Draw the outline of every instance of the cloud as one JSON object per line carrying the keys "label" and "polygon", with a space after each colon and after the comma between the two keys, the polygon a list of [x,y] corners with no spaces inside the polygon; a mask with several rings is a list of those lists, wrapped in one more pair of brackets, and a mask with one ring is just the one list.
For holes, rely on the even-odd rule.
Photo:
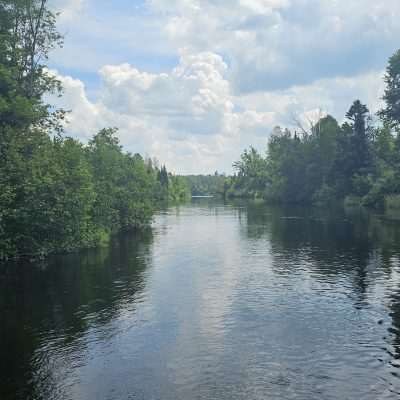
{"label": "cloud", "polygon": [[102,127],[113,126],[120,128],[120,140],[128,151],[155,156],[170,169],[182,173],[211,173],[216,170],[230,172],[233,161],[237,159],[244,148],[252,145],[264,152],[269,134],[276,125],[293,126],[293,116],[300,118],[310,115],[318,109],[342,117],[356,96],[369,104],[374,112],[378,107],[379,93],[383,91],[382,73],[371,73],[352,78],[336,78],[319,80],[310,85],[297,86],[279,91],[238,95],[233,95],[231,83],[227,79],[228,67],[220,55],[209,52],[194,54],[183,51],[177,66],[167,72],[157,74],[141,71],[128,64],[104,66],[99,73],[102,83],[95,101],[89,101],[83,81],[66,76],[59,76],[64,87],[64,95],[56,104],[72,111],[68,118],[67,133],[85,141]]}
{"label": "cloud", "polygon": [[165,20],[164,31],[170,42],[177,47],[188,47],[193,51],[201,51],[207,49],[226,56],[230,65],[230,79],[236,92],[241,93],[270,90],[281,90],[296,85],[305,85],[319,79],[341,76],[353,76],[382,68],[388,57],[398,46],[396,38],[400,35],[400,26],[397,22],[400,15],[400,3],[396,0],[388,0],[384,3],[367,0],[360,4],[359,0],[337,1],[328,2],[324,0],[269,1],[253,0],[225,1],[174,1],[167,7],[162,0],[153,0],[150,4]]}
{"label": "cloud", "polygon": [[308,85],[297,85],[287,89],[267,92],[259,92],[238,96],[236,102],[241,105],[245,104],[255,110],[269,109],[274,111],[275,115],[275,120],[284,126],[289,126],[293,124],[293,117],[305,114],[313,110],[319,109],[332,115],[340,121],[342,121],[346,112],[354,100],[358,99],[367,104],[372,113],[376,113],[382,106],[381,98],[384,90],[384,83],[383,79],[384,71],[378,71],[374,72],[369,72],[352,77],[342,77],[326,78],[318,80]]}
{"label": "cloud", "polygon": [[322,0],[137,0],[119,3],[89,0],[55,0],[55,5],[62,10],[61,31],[66,33],[65,48],[53,55],[53,68],[57,69],[65,88],[65,95],[60,104],[73,111],[69,116],[68,134],[87,140],[95,132],[105,126],[119,126],[121,142],[130,151],[156,156],[171,169],[184,173],[224,171],[230,172],[232,162],[237,159],[244,148],[252,145],[264,152],[269,134],[276,125],[292,126],[294,117],[302,119],[320,111],[330,113],[341,121],[352,101],[357,98],[366,103],[374,113],[378,109],[383,89],[382,74],[388,57],[398,45],[396,39],[400,34],[400,2],[393,0],[378,2],[371,0],[326,1]]}
{"label": "cloud", "polygon": [[104,89],[102,93],[102,101],[104,105],[121,114],[133,114],[156,119],[160,125],[177,132],[192,134],[213,134],[224,133],[224,117],[230,113],[233,106],[230,100],[230,91],[229,84],[223,77],[227,67],[220,56],[212,53],[202,53],[195,55],[183,53],[178,66],[169,73],[153,74],[141,72],[127,64],[103,67],[100,72],[104,85]]}
{"label": "cloud", "polygon": [[105,126],[119,126],[121,140],[126,149],[132,152],[147,153],[158,158],[172,169],[182,172],[213,172],[217,167],[221,170],[231,170],[232,150],[238,157],[241,148],[235,145],[240,139],[242,131],[246,130],[249,135],[257,134],[260,129],[267,130],[273,122],[273,113],[250,110],[236,107],[229,83],[225,78],[227,66],[219,55],[212,53],[189,54],[183,51],[178,65],[167,73],[153,74],[141,71],[127,64],[104,66],[99,72],[102,83],[96,102],[89,101],[83,81],[66,76],[58,75],[64,87],[64,96],[60,99],[55,99],[56,105],[72,111],[68,117],[67,134],[81,139],[85,141],[98,130]]}
{"label": "cloud", "polygon": [[84,6],[85,0],[53,0],[50,4],[53,9],[60,13],[60,22],[61,24],[66,22],[77,16]]}
{"label": "cloud", "polygon": [[390,55],[398,46],[397,38],[400,34],[400,2],[396,0],[387,0],[380,2],[373,0],[358,0],[336,1],[314,0],[135,0],[116,5],[112,2],[96,2],[92,0],[54,0],[54,7],[62,11],[60,25],[61,31],[66,33],[66,47],[54,55],[57,60],[55,67],[95,72],[105,64],[120,64],[126,62],[148,71],[159,72],[171,67],[179,56],[183,48],[193,53],[213,52],[223,57],[229,68],[228,78],[235,93],[249,93],[258,91],[281,90],[297,85],[306,85],[321,79],[342,76],[353,76],[382,69]]}
{"label": "cloud", "polygon": [[53,72],[61,82],[64,89],[62,98],[50,99],[51,103],[63,108],[69,112],[67,116],[68,127],[68,131],[77,137],[85,141],[92,136],[95,131],[104,127],[102,124],[102,111],[105,111],[98,105],[92,104],[87,97],[85,87],[83,82],[77,79],[74,79],[68,76],[63,76],[59,75],[55,72]]}

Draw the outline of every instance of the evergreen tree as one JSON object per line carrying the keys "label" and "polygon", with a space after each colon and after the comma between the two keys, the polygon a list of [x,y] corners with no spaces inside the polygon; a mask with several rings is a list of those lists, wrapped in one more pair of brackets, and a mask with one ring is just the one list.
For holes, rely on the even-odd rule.
{"label": "evergreen tree", "polygon": [[379,114],[382,117],[383,121],[391,127],[399,130],[400,126],[400,49],[389,59],[389,62],[386,71],[385,79],[386,87],[383,99],[385,102],[385,108],[380,111]]}
{"label": "evergreen tree", "polygon": [[366,105],[362,104],[358,99],[352,105],[346,115],[347,118],[351,121],[350,126],[352,130],[351,141],[351,147],[349,156],[352,156],[354,161],[354,173],[360,172],[364,169],[369,168],[371,160],[369,150],[367,130],[367,116],[369,115],[369,111]]}
{"label": "evergreen tree", "polygon": [[169,179],[168,177],[168,173],[166,169],[165,164],[161,169],[159,173],[159,179],[161,186],[167,189],[168,189]]}

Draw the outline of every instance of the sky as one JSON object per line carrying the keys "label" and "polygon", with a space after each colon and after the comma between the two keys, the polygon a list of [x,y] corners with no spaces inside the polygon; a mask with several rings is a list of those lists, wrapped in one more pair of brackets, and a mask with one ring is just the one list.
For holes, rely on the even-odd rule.
{"label": "sky", "polygon": [[85,142],[103,127],[117,127],[121,143],[127,151],[155,157],[171,171],[183,174],[197,173],[232,172],[232,163],[239,158],[244,149],[253,146],[263,152],[274,126],[293,127],[296,119],[306,123],[327,112],[341,121],[354,99],[360,99],[374,113],[379,109],[384,88],[383,77],[388,58],[400,47],[400,0],[98,0],[50,0],[51,7],[60,12],[58,29],[65,37],[64,47],[51,53],[49,65],[64,85],[64,97],[51,99],[54,104],[70,111],[65,133]]}

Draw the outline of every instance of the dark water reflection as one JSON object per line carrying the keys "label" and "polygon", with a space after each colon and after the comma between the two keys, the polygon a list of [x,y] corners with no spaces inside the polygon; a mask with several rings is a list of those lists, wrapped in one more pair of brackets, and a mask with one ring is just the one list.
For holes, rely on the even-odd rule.
{"label": "dark water reflection", "polygon": [[375,215],[358,210],[275,208],[257,204],[223,205],[202,199],[188,206],[173,208],[158,215],[151,233],[117,239],[109,249],[56,258],[43,265],[9,265],[0,270],[0,399],[360,399],[398,399],[400,395],[400,218]]}

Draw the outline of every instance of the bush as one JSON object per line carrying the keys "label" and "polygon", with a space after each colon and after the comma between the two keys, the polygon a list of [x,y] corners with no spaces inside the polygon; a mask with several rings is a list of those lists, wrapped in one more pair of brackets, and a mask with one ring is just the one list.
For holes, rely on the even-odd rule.
{"label": "bush", "polygon": [[388,195],[384,197],[384,199],[385,209],[392,210],[400,210],[400,195],[398,194],[394,194],[392,195]]}
{"label": "bush", "polygon": [[344,200],[344,206],[347,207],[358,207],[362,205],[362,198],[358,196],[350,195],[348,196],[346,196]]}

